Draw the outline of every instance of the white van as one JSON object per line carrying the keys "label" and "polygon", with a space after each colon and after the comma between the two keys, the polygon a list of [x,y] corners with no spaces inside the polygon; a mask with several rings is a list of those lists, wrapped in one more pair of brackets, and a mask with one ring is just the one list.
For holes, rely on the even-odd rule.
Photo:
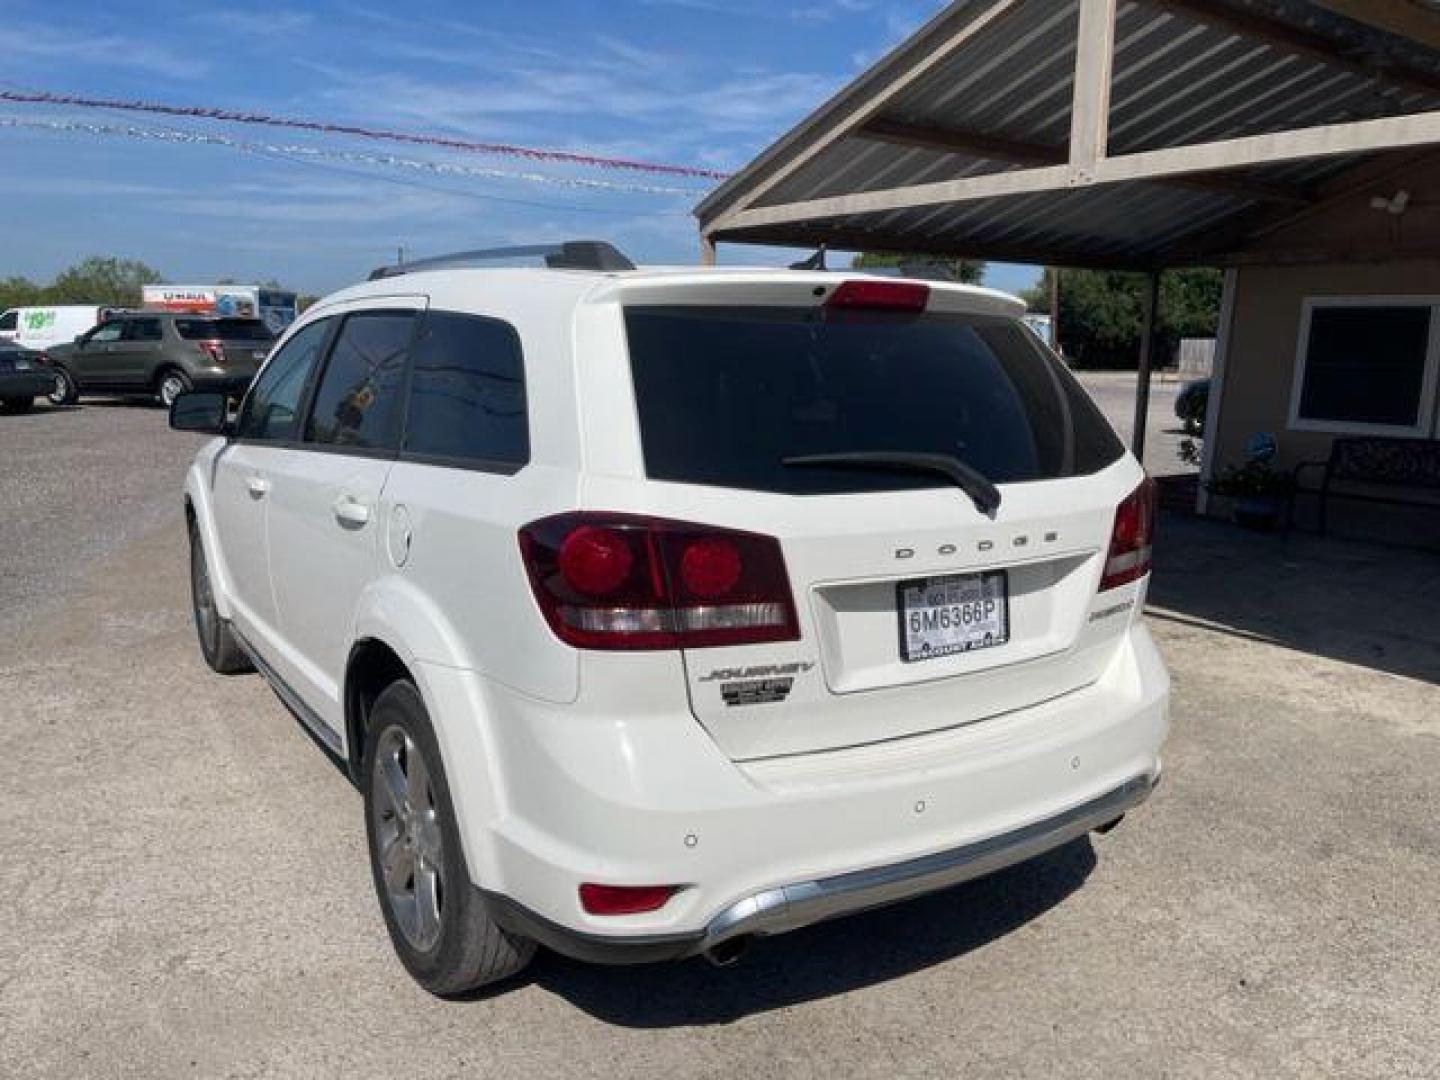
{"label": "white van", "polygon": [[10,308],[0,315],[0,339],[13,341],[27,348],[42,351],[54,345],[71,342],[79,335],[89,331],[110,315],[112,308],[90,305],[66,305],[62,306],[40,306]]}

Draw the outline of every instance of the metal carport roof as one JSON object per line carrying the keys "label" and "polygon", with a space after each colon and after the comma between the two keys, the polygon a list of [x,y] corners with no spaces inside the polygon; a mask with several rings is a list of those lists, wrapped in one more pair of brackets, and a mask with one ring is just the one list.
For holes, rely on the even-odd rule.
{"label": "metal carport roof", "polygon": [[1225,262],[1244,247],[1248,235],[1304,216],[1437,152],[1440,130],[1440,10],[1413,0],[958,0],[705,199],[695,210],[705,239],[930,253],[1136,269]]}

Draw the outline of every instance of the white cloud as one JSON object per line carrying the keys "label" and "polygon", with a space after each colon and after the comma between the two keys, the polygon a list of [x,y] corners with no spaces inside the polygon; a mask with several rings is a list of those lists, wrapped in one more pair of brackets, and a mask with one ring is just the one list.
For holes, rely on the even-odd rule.
{"label": "white cloud", "polygon": [[171,50],[140,37],[117,33],[80,33],[60,27],[36,23],[12,23],[7,24],[3,52],[9,65],[33,60],[51,70],[57,62],[73,64],[77,69],[128,69],[172,79],[199,79],[211,70],[210,64],[194,53],[184,54]]}

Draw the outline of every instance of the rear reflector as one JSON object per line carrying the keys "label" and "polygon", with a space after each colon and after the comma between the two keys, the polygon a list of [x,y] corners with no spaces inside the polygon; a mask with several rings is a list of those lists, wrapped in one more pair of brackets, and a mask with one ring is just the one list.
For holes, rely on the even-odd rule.
{"label": "rear reflector", "polygon": [[799,637],[797,616],[780,545],[773,537],[682,522],[622,514],[576,512],[543,519],[520,529],[520,547],[536,599],[550,627],[561,640],[580,648],[640,650],[686,648],[795,640]]}
{"label": "rear reflector", "polygon": [[578,887],[582,908],[591,915],[614,916],[651,912],[662,908],[678,890],[679,886],[621,886],[584,883]]}
{"label": "rear reflector", "polygon": [[894,282],[863,280],[849,280],[840,284],[825,302],[826,308],[847,310],[864,309],[916,313],[923,312],[927,306],[930,290],[927,285],[910,282]]}
{"label": "rear reflector", "polygon": [[1157,490],[1154,480],[1148,477],[1117,507],[1105,566],[1099,589],[1103,591],[1135,581],[1149,573],[1151,568],[1156,511]]}

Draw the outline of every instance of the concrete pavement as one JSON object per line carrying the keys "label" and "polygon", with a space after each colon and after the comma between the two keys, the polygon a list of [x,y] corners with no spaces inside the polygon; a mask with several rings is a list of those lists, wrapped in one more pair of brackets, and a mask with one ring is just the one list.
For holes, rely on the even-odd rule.
{"label": "concrete pavement", "polygon": [[[221,678],[202,665],[190,623],[178,482],[194,440],[167,432],[159,411],[89,407],[0,420],[8,472],[1,474],[0,725],[7,746],[0,808],[0,1075],[32,1077],[615,1076],[1420,1077],[1440,1073],[1440,912],[1433,902],[1440,875],[1440,640],[1432,617],[1440,594],[1440,559],[1390,549],[1249,537],[1206,522],[1164,521],[1151,625],[1174,674],[1174,724],[1163,788],[1120,829],[984,881],[909,904],[760,943],[740,966],[720,971],[699,962],[635,969],[594,968],[543,955],[520,982],[477,1000],[446,1004],[419,992],[393,958],[371,890],[359,797],[256,676]],[[27,552],[66,555],[26,580]]]}

